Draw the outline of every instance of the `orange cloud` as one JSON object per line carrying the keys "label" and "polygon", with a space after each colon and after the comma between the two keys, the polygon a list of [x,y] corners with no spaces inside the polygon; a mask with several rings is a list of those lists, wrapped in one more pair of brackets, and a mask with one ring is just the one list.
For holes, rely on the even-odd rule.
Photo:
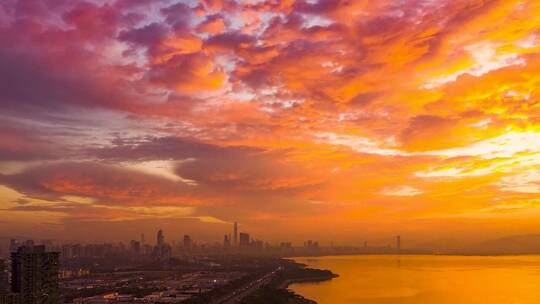
{"label": "orange cloud", "polygon": [[[538,214],[538,171],[540,164],[540,93],[540,4],[536,1],[233,1],[209,1],[170,4],[157,1],[141,3],[107,1],[97,4],[58,3],[53,10],[45,6],[0,4],[0,44],[7,46],[0,50],[0,170],[1,198],[9,201],[9,210],[0,211],[0,222],[12,211],[21,227],[33,216],[54,215],[56,224],[89,223],[101,217],[113,226],[132,220],[142,227],[153,220],[168,220],[167,213],[189,221],[226,222],[238,220],[269,239],[294,230],[298,238],[324,234],[324,225],[331,226],[346,240],[357,239],[357,230],[380,236],[402,230],[420,239],[430,237],[427,231],[445,235],[459,233],[470,238],[513,233],[540,233],[534,224]],[[478,234],[463,232],[465,223]],[[257,230],[261,226],[276,228]]]}

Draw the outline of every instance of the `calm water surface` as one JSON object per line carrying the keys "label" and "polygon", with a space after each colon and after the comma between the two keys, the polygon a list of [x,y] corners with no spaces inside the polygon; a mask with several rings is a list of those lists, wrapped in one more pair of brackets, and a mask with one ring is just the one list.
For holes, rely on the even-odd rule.
{"label": "calm water surface", "polygon": [[341,276],[327,282],[294,284],[289,287],[294,291],[321,304],[357,303],[376,304],[482,304],[486,303],[493,304],[536,304],[540,303],[540,256],[476,257],[452,256],[332,256],[312,258],[295,258],[296,261],[307,264],[311,267],[329,269]]}

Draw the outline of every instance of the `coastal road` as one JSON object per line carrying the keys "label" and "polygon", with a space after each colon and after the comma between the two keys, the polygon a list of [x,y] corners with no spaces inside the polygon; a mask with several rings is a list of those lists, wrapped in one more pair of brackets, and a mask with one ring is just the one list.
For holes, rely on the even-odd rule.
{"label": "coastal road", "polygon": [[282,268],[279,267],[274,270],[255,280],[230,293],[230,294],[212,303],[219,304],[236,304],[240,303],[242,299],[249,295],[270,282],[275,274]]}

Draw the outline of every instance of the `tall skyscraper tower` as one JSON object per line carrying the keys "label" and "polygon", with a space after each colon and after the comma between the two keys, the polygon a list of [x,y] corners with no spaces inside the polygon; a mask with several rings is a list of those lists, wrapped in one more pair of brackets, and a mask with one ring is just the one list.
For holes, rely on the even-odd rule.
{"label": "tall skyscraper tower", "polygon": [[396,238],[396,247],[397,251],[400,251],[401,249],[401,238],[399,234]]}
{"label": "tall skyscraper tower", "polygon": [[160,229],[157,234],[157,247],[162,248],[164,244],[164,235],[162,230]]}
{"label": "tall skyscraper tower", "polygon": [[25,304],[56,304],[60,303],[59,287],[58,283],[59,261],[59,252],[46,252],[44,246],[34,246],[30,247],[24,246],[11,254],[12,264],[11,290],[17,299],[18,303]]}
{"label": "tall skyscraper tower", "polygon": [[238,226],[237,222],[234,222],[233,240],[233,242],[235,247],[238,246]]}
{"label": "tall skyscraper tower", "polygon": [[183,240],[183,245],[184,249],[188,251],[191,250],[193,243],[192,245],[192,240],[190,236],[188,235],[184,235]]}

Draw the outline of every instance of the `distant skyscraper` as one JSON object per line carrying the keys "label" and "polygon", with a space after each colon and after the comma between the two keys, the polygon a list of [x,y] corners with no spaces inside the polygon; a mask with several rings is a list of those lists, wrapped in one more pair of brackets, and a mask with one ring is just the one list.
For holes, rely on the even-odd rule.
{"label": "distant skyscraper", "polygon": [[143,246],[145,245],[145,237],[144,233],[142,233],[140,239],[140,245]]}
{"label": "distant skyscraper", "polygon": [[162,246],[163,248],[164,242],[164,235],[162,230],[160,229],[157,234],[157,247],[161,248]]}
{"label": "distant skyscraper", "polygon": [[192,240],[190,236],[188,235],[184,235],[183,240],[183,245],[184,249],[189,250],[191,250],[192,246]]}
{"label": "distant skyscraper", "polygon": [[238,227],[237,222],[234,222],[233,240],[233,243],[235,247],[238,246]]}
{"label": "distant skyscraper", "polygon": [[244,248],[249,247],[250,241],[250,236],[248,233],[244,233],[242,232],[240,233],[239,234],[239,247]]}
{"label": "distant skyscraper", "polygon": [[397,251],[400,251],[401,249],[401,237],[398,235],[396,238],[396,247]]}
{"label": "distant skyscraper", "polygon": [[37,246],[29,247],[23,246],[11,254],[12,264],[12,268],[11,289],[17,299],[18,303],[25,304],[55,304],[60,303],[58,280],[59,266],[59,253],[55,252],[46,252],[44,246]]}
{"label": "distant skyscraper", "polygon": [[141,252],[141,249],[140,242],[135,240],[132,240],[130,243],[130,252],[132,256],[139,256]]}
{"label": "distant skyscraper", "polygon": [[226,234],[225,236],[224,234],[223,244],[223,248],[225,249],[229,249],[231,246],[231,236]]}

